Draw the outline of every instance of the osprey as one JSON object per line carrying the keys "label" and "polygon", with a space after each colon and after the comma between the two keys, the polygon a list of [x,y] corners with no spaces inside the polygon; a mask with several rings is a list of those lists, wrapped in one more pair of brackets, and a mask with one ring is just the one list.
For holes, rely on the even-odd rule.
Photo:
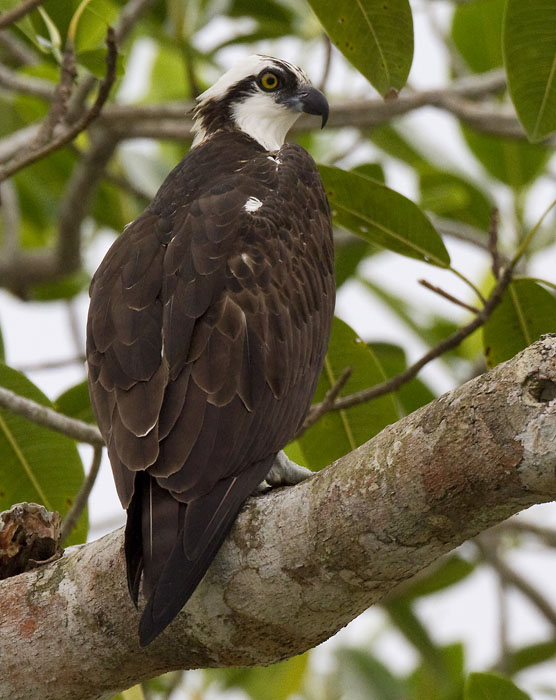
{"label": "osprey", "polygon": [[90,395],[110,459],[119,497],[126,511],[125,550],[129,591],[137,607],[141,577],[147,602],[139,626],[140,644],[147,645],[173,620],[200,582],[247,497],[267,478],[272,483],[294,483],[302,477],[281,451],[300,428],[311,402],[327,348],[334,303],[333,248],[329,207],[315,163],[304,149],[283,139],[301,112],[320,115],[325,126],[329,105],[300,69],[284,61],[256,54],[240,62],[199,97],[194,113],[195,140],[189,153],[169,174],[150,205],[113,244],[93,278],[87,332]]}

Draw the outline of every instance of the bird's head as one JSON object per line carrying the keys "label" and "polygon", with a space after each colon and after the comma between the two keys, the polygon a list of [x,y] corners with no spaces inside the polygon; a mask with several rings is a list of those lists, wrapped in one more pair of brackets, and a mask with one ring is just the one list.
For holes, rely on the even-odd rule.
{"label": "bird's head", "polygon": [[302,112],[321,116],[323,127],[327,121],[329,109],[327,101],[323,94],[311,85],[309,80],[301,69],[283,60],[261,55],[253,55],[242,60],[222,76],[207,90],[198,97],[198,103],[194,110],[194,130],[196,134],[193,145],[200,143],[218,131],[239,129],[258,141],[268,151],[278,150],[283,144],[286,134]]}

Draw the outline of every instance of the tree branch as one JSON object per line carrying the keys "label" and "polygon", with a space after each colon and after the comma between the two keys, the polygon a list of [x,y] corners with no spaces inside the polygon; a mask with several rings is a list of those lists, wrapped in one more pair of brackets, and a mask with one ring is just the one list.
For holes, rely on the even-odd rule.
{"label": "tree branch", "polygon": [[30,12],[43,2],[43,0],[24,0],[21,4],[8,11],[3,12],[0,16],[0,28],[4,28],[20,19]]}
{"label": "tree branch", "polygon": [[99,430],[96,426],[66,416],[48,407],[44,406],[0,386],[0,407],[22,416],[35,423],[61,433],[78,441],[90,444],[94,446],[103,446],[104,442]]}
{"label": "tree branch", "polygon": [[[383,382],[347,396],[337,398],[334,403],[328,406],[327,411],[333,411],[340,410],[364,403],[378,397],[395,391],[415,377],[423,367],[446,352],[456,347],[464,340],[484,324],[501,300],[506,289],[511,282],[514,264],[509,263],[482,308],[469,323],[463,326],[433,347],[413,364],[408,367],[402,372]],[[321,404],[313,404],[304,424],[304,429],[312,424],[314,414],[322,415]]]}
{"label": "tree branch", "polygon": [[[15,156],[12,161],[0,167],[0,182],[30,164],[46,156],[70,142],[80,133],[86,129],[99,115],[109,95],[110,90],[116,78],[116,66],[117,52],[114,33],[113,29],[109,27],[106,41],[108,49],[106,59],[106,75],[99,87],[97,97],[93,105],[81,117],[71,124],[63,127],[60,133],[44,143],[33,143],[21,153]],[[73,56],[73,49],[70,48],[66,53],[64,61],[64,67]],[[47,115],[42,126],[50,127],[50,121],[51,115]],[[64,87],[65,77],[63,73],[60,84]],[[39,128],[38,135],[40,136],[43,129]]]}
{"label": "tree branch", "polygon": [[[556,335],[545,336],[521,354],[409,415],[305,483],[250,499],[205,578],[186,607],[168,629],[148,647],[139,649],[136,631],[139,618],[126,587],[122,529],[88,545],[70,548],[58,562],[0,582],[0,656],[3,661],[0,696],[16,700],[56,700],[104,698],[149,677],[174,669],[272,663],[314,647],[404,581],[465,540],[532,504],[556,498],[556,400],[546,400],[556,384]],[[43,641],[62,628],[53,645]]]}

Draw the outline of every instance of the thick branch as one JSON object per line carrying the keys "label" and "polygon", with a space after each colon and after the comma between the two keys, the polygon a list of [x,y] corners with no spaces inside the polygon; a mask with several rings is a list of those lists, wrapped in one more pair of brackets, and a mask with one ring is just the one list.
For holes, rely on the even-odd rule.
{"label": "thick branch", "polygon": [[[555,335],[543,338],[514,359],[477,378],[410,415],[305,483],[250,499],[199,589],[174,623],[146,649],[139,649],[136,632],[139,614],[132,605],[126,588],[121,530],[85,546],[70,548],[59,561],[0,583],[0,657],[3,661],[0,697],[29,700],[106,698],[142,679],[173,669],[271,663],[314,647],[411,576],[460,543],[526,507],[556,498],[556,399],[556,339]],[[55,635],[57,644],[44,643]]]}

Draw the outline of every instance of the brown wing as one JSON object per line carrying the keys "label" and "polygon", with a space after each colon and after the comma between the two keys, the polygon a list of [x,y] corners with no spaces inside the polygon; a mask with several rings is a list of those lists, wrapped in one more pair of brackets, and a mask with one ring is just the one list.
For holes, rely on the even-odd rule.
{"label": "brown wing", "polygon": [[[142,567],[145,592],[152,598],[144,616],[142,639],[148,641],[173,618],[199,581],[244,500],[267,472],[277,451],[289,441],[306,414],[321,368],[328,339],[334,299],[331,232],[327,202],[312,159],[299,146],[285,145],[273,160],[249,138],[235,134],[221,134],[193,151],[169,176],[149,209],[128,227],[109,252],[92,281],[88,331],[88,353],[91,397],[109,452],[119,496],[128,511],[128,576],[135,599]],[[177,575],[184,583],[170,608],[161,600]],[[260,208],[245,206],[250,197]]]}

